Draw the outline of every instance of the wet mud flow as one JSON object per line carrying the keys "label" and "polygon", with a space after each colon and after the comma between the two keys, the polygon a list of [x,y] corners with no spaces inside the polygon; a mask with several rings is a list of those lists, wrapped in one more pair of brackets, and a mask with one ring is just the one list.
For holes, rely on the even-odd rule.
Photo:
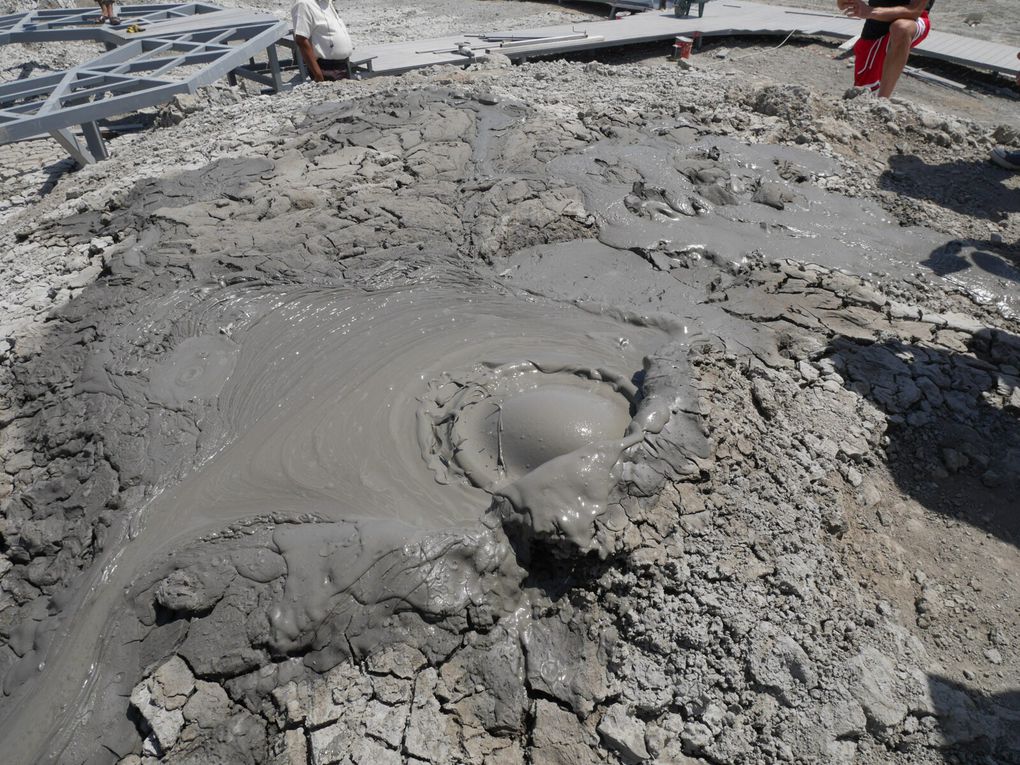
{"label": "wet mud flow", "polygon": [[[214,298],[223,325],[231,318],[231,334],[187,337],[151,373],[148,396],[169,408],[200,400],[220,400],[217,414],[227,443],[180,485],[166,490],[132,518],[133,533],[105,571],[99,594],[84,609],[85,623],[69,628],[78,646],[100,645],[104,619],[89,617],[108,613],[140,569],[174,546],[247,517],[273,514],[338,521],[336,577],[313,568],[298,584],[297,562],[314,552],[327,531],[275,535],[287,564],[289,592],[269,620],[282,645],[297,644],[309,625],[310,602],[326,602],[409,541],[436,531],[476,525],[489,506],[489,492],[510,492],[513,483],[543,464],[590,446],[619,442],[629,430],[636,394],[630,379],[641,367],[643,352],[662,342],[663,332],[626,325],[541,301],[522,313],[519,302],[476,283],[457,291],[436,287],[363,293],[351,290],[231,290]],[[118,663],[106,647],[100,655],[62,650],[51,672],[67,680],[96,660]],[[386,600],[399,592],[399,584],[387,581],[371,585]],[[554,474],[562,489],[569,492],[571,475]],[[583,523],[578,521],[579,545],[587,545]],[[610,469],[622,447],[600,467]],[[428,598],[443,600],[442,584]],[[85,674],[82,685],[103,683]],[[540,478],[533,492],[547,490]],[[203,321],[217,323],[207,310]]]}
{"label": "wet mud flow", "polygon": [[[815,418],[847,416],[855,428],[828,457],[851,455],[830,480],[858,486],[885,413],[896,422],[928,415],[945,400],[918,377],[921,364],[958,366],[952,383],[986,391],[987,417],[1000,416],[1020,354],[1015,335],[960,314],[923,309],[881,293],[870,279],[907,280],[941,240],[934,232],[901,226],[875,205],[824,190],[836,163],[807,149],[747,144],[675,122],[625,123],[609,112],[554,123],[519,102],[442,87],[314,106],[257,158],[233,157],[169,177],[147,180],[73,225],[118,239],[102,275],[55,316],[48,347],[18,382],[24,403],[52,396],[33,418],[39,448],[54,444],[76,486],[37,485],[11,499],[33,529],[43,490],[78,523],[89,545],[21,541],[23,556],[74,571],[73,584],[37,577],[38,599],[26,598],[27,627],[8,641],[0,731],[15,762],[115,762],[127,756],[238,761],[322,762],[471,761],[539,761],[542,750],[639,763],[667,747],[650,732],[669,716],[651,668],[638,700],[621,691],[621,677],[647,659],[648,644],[612,604],[582,614],[584,591],[644,563],[677,567],[707,528],[704,516],[736,490],[788,535],[830,527],[830,493],[797,505],[728,466],[733,454],[752,454],[744,422],[778,422],[789,374],[833,400],[816,406]],[[829,664],[770,622],[733,624],[728,638],[749,651],[746,676],[781,706],[803,705],[822,684],[845,706],[803,715],[805,762],[881,728],[858,721],[897,717],[861,689],[883,688],[885,665],[848,638]],[[756,540],[759,558],[715,579],[736,582],[769,559],[787,597],[824,545],[776,551],[751,521],[733,539]],[[1008,321],[1017,300],[993,275],[977,271],[955,283]],[[953,341],[960,360],[880,349],[893,336],[923,348]],[[693,631],[654,640],[696,647],[695,616],[677,617]],[[684,752],[714,747],[700,729],[684,728]],[[865,647],[881,641],[877,622],[864,628]],[[824,484],[806,463],[797,469],[812,486]],[[919,662],[906,640],[897,661]],[[767,714],[739,697],[749,716]]]}

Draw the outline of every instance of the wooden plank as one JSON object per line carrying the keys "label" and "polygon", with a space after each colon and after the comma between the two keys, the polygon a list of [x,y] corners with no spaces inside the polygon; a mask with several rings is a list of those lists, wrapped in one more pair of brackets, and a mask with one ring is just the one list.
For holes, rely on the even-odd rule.
{"label": "wooden plank", "polygon": [[1013,49],[1007,46],[972,40],[942,33],[936,37],[934,32],[914,51],[935,58],[978,67],[1000,71],[1007,74],[1016,72],[1018,63]]}
{"label": "wooden plank", "polygon": [[919,47],[923,47],[924,50],[945,55],[965,55],[970,52],[973,48],[968,41],[960,39],[947,39],[944,37],[934,38],[929,45],[927,40],[923,41]]}
{"label": "wooden plank", "polygon": [[909,66],[904,66],[904,73],[926,81],[963,92],[967,90],[966,86],[961,83]]}

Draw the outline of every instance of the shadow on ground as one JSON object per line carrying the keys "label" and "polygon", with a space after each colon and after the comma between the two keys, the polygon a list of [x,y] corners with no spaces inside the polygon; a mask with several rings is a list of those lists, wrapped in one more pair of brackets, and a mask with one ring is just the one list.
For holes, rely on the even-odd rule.
{"label": "shadow on ground", "polygon": [[928,164],[919,156],[893,154],[888,159],[889,168],[879,178],[880,189],[922,200],[926,200],[961,214],[993,221],[1002,220],[1011,213],[1020,212],[1020,193],[1004,186],[1004,181],[1014,174],[985,161],[976,162],[959,160],[942,164]]}
{"label": "shadow on ground", "polygon": [[[28,200],[34,204],[54,190],[60,181],[68,174],[77,169],[77,163],[69,157],[64,157],[45,165],[25,167],[19,172],[11,174],[4,186],[5,190],[15,186],[16,191],[10,191],[11,197],[4,201],[11,205],[4,210],[4,214],[24,208],[25,202],[12,200]],[[38,177],[41,181],[36,186],[35,182]],[[28,177],[28,182],[20,179]],[[23,182],[24,186],[18,187]]]}
{"label": "shadow on ground", "polygon": [[1020,258],[1005,251],[1001,244],[989,241],[983,242],[971,240],[952,240],[932,251],[928,258],[920,263],[941,277],[963,272],[975,267],[997,278],[1020,283]]}
{"label": "shadow on ground", "polygon": [[61,71],[48,65],[33,61],[28,61],[12,66],[6,67],[0,71],[4,76],[4,81],[12,81],[24,79],[34,76]]}
{"label": "shadow on ground", "polygon": [[1020,489],[1020,337],[998,330],[983,329],[972,335],[957,334],[970,340],[959,352],[930,345],[912,344],[897,340],[865,344],[841,336],[830,342],[828,352],[842,369],[846,386],[872,401],[885,412],[889,420],[887,455],[888,468],[898,487],[927,508],[968,523],[1020,547],[1020,504],[1015,500]]}
{"label": "shadow on ground", "polygon": [[1020,689],[1013,689],[997,694],[987,695],[940,675],[928,674],[928,691],[937,717],[943,745],[949,748],[959,748],[969,757],[967,761],[1010,764],[1020,763]]}

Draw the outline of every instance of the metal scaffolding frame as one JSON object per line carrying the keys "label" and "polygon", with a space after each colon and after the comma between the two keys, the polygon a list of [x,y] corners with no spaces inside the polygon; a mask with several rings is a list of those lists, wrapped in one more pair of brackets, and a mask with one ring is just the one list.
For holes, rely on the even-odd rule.
{"label": "metal scaffolding frame", "polygon": [[[18,80],[0,85],[0,145],[46,134],[55,138],[80,165],[108,157],[97,121],[167,102],[179,94],[193,93],[225,76],[249,78],[276,91],[282,89],[281,66],[276,47],[290,31],[290,24],[265,13],[224,9],[205,3],[123,6],[120,25],[97,24],[98,10],[68,9],[42,10],[0,17],[0,43],[94,39],[107,45],[107,52],[86,63],[61,72]],[[79,125],[86,144],[82,146],[70,128]],[[265,50],[267,62],[256,63],[255,57]]]}
{"label": "metal scaffolding frame", "polygon": [[39,9],[0,17],[0,44],[13,43],[31,43],[51,41],[96,40],[116,45],[131,36],[125,30],[133,25],[148,26],[162,22],[193,17],[200,14],[220,12],[222,8],[206,3],[153,4],[121,7],[121,23],[115,26],[99,23],[100,15],[98,7],[84,8]]}

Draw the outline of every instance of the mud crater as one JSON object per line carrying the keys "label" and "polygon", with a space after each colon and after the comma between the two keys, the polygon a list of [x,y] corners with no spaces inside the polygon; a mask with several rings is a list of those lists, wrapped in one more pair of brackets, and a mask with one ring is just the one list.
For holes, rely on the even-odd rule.
{"label": "mud crater", "polygon": [[426,403],[418,412],[423,453],[438,480],[444,483],[459,477],[492,494],[548,462],[597,443],[622,439],[631,426],[641,392],[628,376],[551,359],[482,364],[462,375],[449,375],[431,384]]}

